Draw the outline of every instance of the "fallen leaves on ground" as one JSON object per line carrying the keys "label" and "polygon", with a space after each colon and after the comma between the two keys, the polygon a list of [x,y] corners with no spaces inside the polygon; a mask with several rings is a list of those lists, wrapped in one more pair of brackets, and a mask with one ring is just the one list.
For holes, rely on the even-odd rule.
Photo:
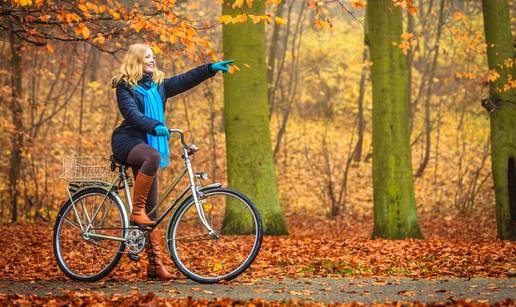
{"label": "fallen leaves on ground", "polygon": [[[353,302],[344,304],[331,304],[329,305],[321,303],[303,302],[298,300],[280,301],[266,301],[262,299],[242,300],[232,300],[228,298],[205,299],[179,298],[161,298],[157,296],[152,292],[144,295],[138,293],[128,296],[113,295],[106,297],[88,293],[67,292],[65,296],[50,296],[44,297],[32,295],[27,296],[19,294],[12,295],[0,294],[0,305],[5,306],[35,305],[42,306],[87,306],[91,305],[102,306],[202,306],[246,306],[250,307],[263,306],[362,306],[363,304]],[[459,306],[513,306],[516,302],[510,299],[495,303],[491,305],[485,301],[477,301],[467,299],[463,300],[454,300],[445,302],[425,304],[418,302],[390,302],[380,304],[383,306],[448,306],[452,305]]]}
{"label": "fallen leaves on ground", "polygon": [[[339,235],[334,232],[335,227],[330,230],[314,227],[322,225],[322,220],[314,221],[310,231],[306,230],[311,221],[296,218],[294,223],[291,219],[289,223],[291,232],[290,236],[265,236],[260,252],[254,263],[237,281],[252,281],[265,278],[300,277],[348,277],[379,276],[424,278],[447,277],[509,277],[516,264],[516,243],[483,237],[473,238],[450,239],[445,235],[428,235],[426,240],[369,240],[360,226],[362,222],[366,225],[367,220],[354,219],[356,232],[349,231],[349,236],[342,233],[346,228],[343,221],[338,221],[341,225]],[[4,255],[0,260],[0,278],[11,280],[62,280],[67,278],[59,269],[55,260],[52,247],[52,226],[39,224],[37,225],[1,225],[0,229],[4,235],[0,237],[0,241],[5,250]],[[132,262],[124,255],[119,264],[107,278],[115,280],[144,280],[146,276],[146,255],[142,256],[142,261]],[[170,268],[176,278],[185,278],[174,266],[169,257],[164,257],[164,261]],[[466,218],[464,225],[456,226],[462,229],[470,227]],[[435,229],[446,229],[443,225]]]}

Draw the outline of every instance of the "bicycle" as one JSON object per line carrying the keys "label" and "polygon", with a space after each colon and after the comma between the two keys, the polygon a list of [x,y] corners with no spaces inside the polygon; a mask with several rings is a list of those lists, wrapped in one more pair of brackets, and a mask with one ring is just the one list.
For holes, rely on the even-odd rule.
{"label": "bicycle", "polygon": [[[132,210],[131,189],[131,178],[127,175],[128,166],[120,163],[111,155],[111,167],[92,165],[79,158],[73,159],[67,163],[62,177],[70,180],[67,187],[69,199],[62,205],[56,219],[53,234],[54,255],[62,272],[71,279],[79,281],[97,281],[111,272],[119,262],[123,254],[127,254],[132,260],[139,260],[138,254],[143,251],[151,231],[160,225],[168,214],[173,213],[166,230],[166,246],[169,254],[177,268],[187,277],[200,283],[216,283],[222,280],[230,280],[238,276],[250,266],[260,250],[263,234],[261,217],[256,207],[250,199],[238,191],[223,187],[219,182],[203,186],[201,182],[208,178],[205,172],[193,172],[190,158],[199,148],[193,144],[189,146],[185,143],[183,131],[169,128],[170,134],[179,133],[185,166],[181,172],[166,189],[155,208],[149,214],[160,208],[186,173],[190,182],[156,220],[156,226],[133,226],[129,224],[129,214]],[[118,173],[112,182],[104,179],[117,169]],[[119,195],[120,190],[125,190],[127,206]]]}

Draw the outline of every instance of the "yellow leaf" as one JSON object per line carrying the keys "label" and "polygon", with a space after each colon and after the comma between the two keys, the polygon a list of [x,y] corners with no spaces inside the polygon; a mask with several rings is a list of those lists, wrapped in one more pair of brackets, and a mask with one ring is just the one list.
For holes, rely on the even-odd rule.
{"label": "yellow leaf", "polygon": [[162,49],[158,46],[157,45],[153,45],[152,48],[152,49],[155,55],[156,54],[160,54],[162,53]]}
{"label": "yellow leaf", "polygon": [[19,5],[23,7],[26,6],[32,5],[32,0],[19,0],[18,3],[19,1]]}
{"label": "yellow leaf", "polygon": [[401,36],[402,39],[404,40],[408,40],[414,36],[412,33],[408,32],[404,32]]}
{"label": "yellow leaf", "polygon": [[218,262],[214,264],[213,268],[213,272],[215,272],[222,271],[223,269],[223,267],[221,263],[219,262]]}
{"label": "yellow leaf", "polygon": [[203,207],[205,211],[212,211],[210,210],[214,207],[213,206],[211,202],[205,202],[207,203],[203,204]]}
{"label": "yellow leaf", "polygon": [[87,12],[88,10],[88,8],[83,4],[78,4],[78,8],[83,12]]}
{"label": "yellow leaf", "polygon": [[99,8],[97,7],[98,6],[92,3],[88,2],[87,1],[86,5],[88,8],[89,9],[93,11],[97,14],[99,13]]}
{"label": "yellow leaf", "polygon": [[500,78],[500,76],[496,70],[489,70],[487,77],[487,80],[491,82],[493,82]]}
{"label": "yellow leaf", "polygon": [[253,0],[246,0],[246,3],[249,8],[251,8],[253,4]]}
{"label": "yellow leaf", "polygon": [[90,31],[88,27],[86,26],[85,25],[82,29],[82,34],[85,39],[88,39],[90,36]]}
{"label": "yellow leaf", "polygon": [[233,9],[237,8],[235,7],[241,8],[243,6],[244,0],[235,0],[235,1],[232,6]]}
{"label": "yellow leaf", "polygon": [[232,23],[236,23],[243,22],[247,21],[247,17],[249,17],[245,14],[240,14],[236,16],[235,16],[232,21]]}
{"label": "yellow leaf", "polygon": [[218,22],[219,20],[219,23],[227,24],[232,22],[232,16],[228,15],[222,15],[221,17],[220,15]]}
{"label": "yellow leaf", "polygon": [[114,19],[118,19],[120,18],[120,14],[114,10],[113,10],[109,8],[107,8],[109,14],[113,16]]}
{"label": "yellow leaf", "polygon": [[102,44],[105,42],[105,37],[100,33],[99,32],[98,36],[93,39],[93,43],[97,43]]}
{"label": "yellow leaf", "polygon": [[260,16],[252,15],[248,15],[252,20],[255,24],[260,22],[261,19]]}
{"label": "yellow leaf", "polygon": [[276,16],[275,18],[275,22],[279,25],[284,25],[286,24],[285,20],[281,18]]}

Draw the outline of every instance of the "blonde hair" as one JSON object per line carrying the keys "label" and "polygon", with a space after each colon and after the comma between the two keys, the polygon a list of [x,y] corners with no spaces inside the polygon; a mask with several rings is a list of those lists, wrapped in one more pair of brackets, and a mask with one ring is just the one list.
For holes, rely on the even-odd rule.
{"label": "blonde hair", "polygon": [[[143,65],[146,53],[148,49],[153,49],[149,46],[144,44],[137,43],[131,45],[128,50],[123,59],[120,68],[115,73],[112,79],[112,87],[116,87],[121,81],[125,81],[127,83],[132,87],[137,86],[138,82],[143,76]],[[159,70],[155,64],[154,66],[154,70],[152,75],[152,79],[156,84],[160,84],[163,80],[165,76],[165,73]]]}

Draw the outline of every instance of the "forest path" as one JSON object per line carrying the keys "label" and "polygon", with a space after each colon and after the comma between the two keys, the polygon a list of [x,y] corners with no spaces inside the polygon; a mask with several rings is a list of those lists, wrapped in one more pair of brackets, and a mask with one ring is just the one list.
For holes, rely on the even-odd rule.
{"label": "forest path", "polygon": [[438,279],[380,278],[302,278],[298,279],[287,278],[283,279],[263,279],[251,283],[234,281],[229,283],[206,285],[199,284],[190,280],[182,279],[165,282],[161,281],[146,282],[142,281],[129,282],[111,281],[103,281],[91,283],[72,282],[68,280],[56,281],[14,281],[0,280],[0,293],[45,296],[59,296],[71,291],[77,295],[83,293],[106,296],[116,295],[127,296],[135,293],[144,294],[152,292],[158,297],[169,298],[182,298],[191,297],[195,300],[202,298],[211,300],[219,298],[229,298],[236,300],[262,299],[269,301],[288,301],[293,300],[310,302],[343,303],[355,301],[364,303],[401,301],[442,302],[470,299],[474,301],[494,303],[503,301],[507,299],[516,300],[516,279],[480,278],[465,279],[455,278]]}

